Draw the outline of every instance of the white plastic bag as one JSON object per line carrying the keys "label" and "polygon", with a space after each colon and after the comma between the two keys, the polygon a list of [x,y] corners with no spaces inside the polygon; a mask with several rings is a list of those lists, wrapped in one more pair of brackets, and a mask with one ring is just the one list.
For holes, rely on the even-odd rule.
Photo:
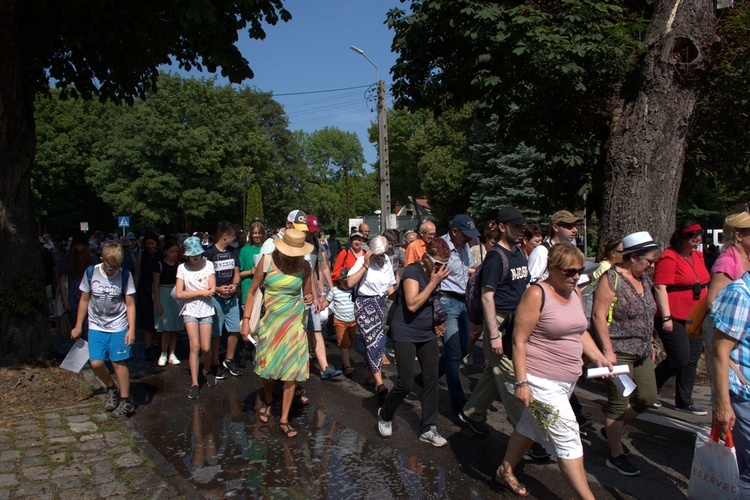
{"label": "white plastic bag", "polygon": [[719,428],[713,425],[710,436],[700,432],[696,436],[696,443],[688,491],[689,498],[700,499],[740,499],[739,471],[731,431],[727,431],[726,442],[719,443]]}

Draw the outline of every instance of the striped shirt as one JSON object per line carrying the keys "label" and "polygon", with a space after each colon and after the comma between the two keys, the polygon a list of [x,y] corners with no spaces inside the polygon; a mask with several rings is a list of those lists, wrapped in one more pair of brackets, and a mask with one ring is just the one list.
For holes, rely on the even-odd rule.
{"label": "striped shirt", "polygon": [[355,320],[354,309],[355,311],[355,305],[352,299],[352,289],[344,290],[339,287],[334,287],[333,289],[329,290],[325,299],[334,304],[334,317],[342,321],[350,322]]}
{"label": "striped shirt", "polygon": [[[740,278],[734,281],[720,291],[712,307],[714,319],[714,327],[726,335],[738,341],[730,355],[730,359],[735,362],[746,379],[750,380],[750,272],[745,272]],[[750,401],[750,387],[743,385],[733,370],[729,370],[729,387],[731,392],[746,401]]]}

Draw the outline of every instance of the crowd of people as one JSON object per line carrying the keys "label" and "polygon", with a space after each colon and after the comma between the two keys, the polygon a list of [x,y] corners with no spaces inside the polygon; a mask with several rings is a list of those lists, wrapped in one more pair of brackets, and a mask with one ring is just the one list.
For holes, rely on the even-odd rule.
{"label": "crowd of people", "polygon": [[[596,433],[610,445],[606,466],[627,477],[641,474],[622,439],[624,428],[646,410],[661,408],[664,384],[675,378],[674,408],[699,416],[708,414],[692,400],[697,364],[705,348],[712,375],[715,400],[714,422],[723,432],[733,429],[744,490],[750,484],[750,393],[747,382],[750,373],[750,262],[750,214],[743,212],[726,217],[722,253],[707,265],[701,250],[704,230],[695,220],[682,221],[664,248],[643,230],[603,242],[594,266],[574,244],[582,218],[562,209],[551,216],[547,235],[514,207],[503,207],[481,232],[469,215],[456,214],[445,234],[439,236],[434,222],[425,220],[416,231],[387,231],[371,238],[367,223],[353,229],[345,241],[325,237],[315,216],[294,209],[281,229],[272,232],[256,219],[245,234],[243,228],[223,221],[210,239],[204,234],[124,236],[74,235],[67,243],[43,241],[54,310],[64,310],[74,339],[87,328],[92,368],[107,388],[106,408],[120,418],[133,413],[127,366],[136,326],[144,332],[147,357],[161,366],[181,364],[174,350],[178,332],[185,330],[189,340],[190,398],[200,398],[202,384],[211,388],[227,375],[242,376],[236,357],[240,345],[254,346],[253,369],[263,382],[255,407],[262,422],[270,421],[276,381],[282,383],[280,430],[290,439],[298,434],[289,419],[291,405],[310,403],[301,384],[309,378],[312,352],[322,381],[356,374],[350,353],[358,334],[366,347],[362,383],[373,386],[377,399],[377,428],[382,437],[392,436],[394,416],[415,385],[420,387],[422,416],[419,440],[438,447],[448,443],[438,430],[438,380],[444,376],[455,421],[478,434],[487,435],[486,412],[499,396],[514,431],[494,479],[519,497],[530,493],[513,472],[524,455],[543,460],[554,454],[563,477],[577,498],[592,498],[584,468],[580,432],[592,424],[575,395],[574,388],[586,365],[610,368],[626,364],[637,389],[625,397],[613,374],[605,378],[607,402],[603,427]],[[481,337],[485,369],[468,396],[458,374]],[[341,370],[328,363],[322,331],[330,323],[340,352]],[[398,377],[390,389],[382,371],[390,336]],[[688,335],[691,319],[699,311],[702,323],[698,335]],[[666,357],[656,365],[655,337],[659,337]],[[555,412],[552,421],[540,422],[539,409]],[[223,361],[218,350],[224,334],[227,342]],[[113,364],[115,379],[111,377],[105,361]]]}

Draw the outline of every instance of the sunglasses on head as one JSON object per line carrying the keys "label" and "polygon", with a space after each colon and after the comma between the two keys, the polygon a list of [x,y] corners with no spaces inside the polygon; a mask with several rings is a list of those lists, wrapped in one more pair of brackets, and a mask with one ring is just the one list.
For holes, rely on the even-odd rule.
{"label": "sunglasses on head", "polygon": [[566,277],[571,278],[577,275],[582,275],[585,269],[586,268],[570,268],[568,269],[561,269],[561,271]]}

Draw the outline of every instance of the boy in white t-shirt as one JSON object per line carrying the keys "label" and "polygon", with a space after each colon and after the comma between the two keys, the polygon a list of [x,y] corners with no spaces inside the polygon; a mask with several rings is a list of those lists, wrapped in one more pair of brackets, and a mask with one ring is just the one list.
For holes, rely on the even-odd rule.
{"label": "boy in white t-shirt", "polygon": [[346,279],[349,269],[344,267],[338,279],[339,285],[329,290],[323,303],[323,310],[333,301],[334,307],[334,315],[333,322],[341,357],[343,373],[345,376],[350,377],[354,374],[355,370],[350,364],[349,355],[350,349],[353,347],[356,328],[356,323],[354,313],[355,308],[352,298],[352,290],[346,286]]}
{"label": "boy in white t-shirt", "polygon": [[[135,287],[132,275],[122,269],[123,249],[118,243],[109,243],[102,249],[102,262],[86,272],[80,284],[81,295],[76,325],[71,332],[71,338],[76,339],[81,335],[84,318],[88,315],[88,337],[91,369],[106,386],[106,396],[105,409],[112,412],[112,416],[119,418],[127,417],[134,412],[134,406],[130,397],[129,370],[126,362],[131,356],[131,347],[135,339]],[[116,385],[105,364],[107,360],[111,361],[119,387],[119,399]]]}

